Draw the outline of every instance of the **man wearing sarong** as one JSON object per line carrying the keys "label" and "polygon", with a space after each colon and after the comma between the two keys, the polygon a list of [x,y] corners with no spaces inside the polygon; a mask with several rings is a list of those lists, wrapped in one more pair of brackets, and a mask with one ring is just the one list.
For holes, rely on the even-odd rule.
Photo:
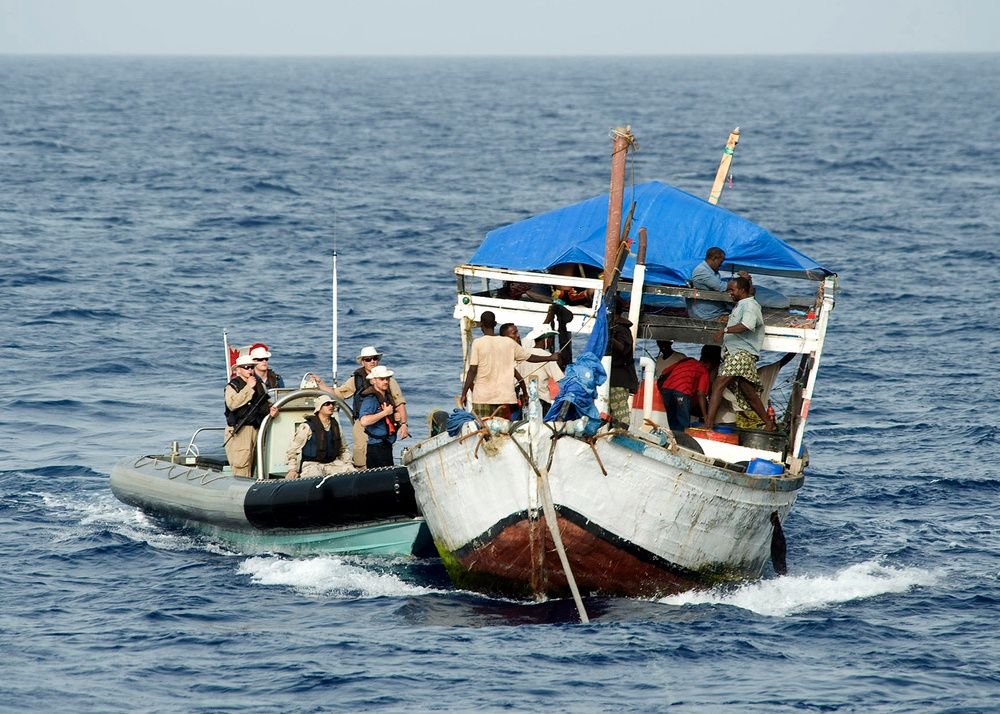
{"label": "man wearing sarong", "polygon": [[764,338],[764,323],[760,306],[751,295],[751,282],[745,278],[737,277],[728,283],[727,292],[734,300],[735,306],[730,315],[726,327],[716,332],[713,338],[715,342],[723,341],[723,363],[712,387],[705,427],[712,428],[726,388],[735,382],[734,392],[743,396],[751,409],[760,417],[768,431],[774,431],[778,428],[768,414],[761,399],[762,385],[756,368]]}

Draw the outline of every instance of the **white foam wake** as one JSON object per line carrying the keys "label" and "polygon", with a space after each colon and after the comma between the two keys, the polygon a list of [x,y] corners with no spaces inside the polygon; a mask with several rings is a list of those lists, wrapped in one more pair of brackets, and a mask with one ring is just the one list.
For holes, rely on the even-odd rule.
{"label": "white foam wake", "polygon": [[253,582],[265,585],[289,586],[309,594],[349,598],[373,598],[385,596],[393,597],[429,594],[437,591],[407,583],[391,573],[379,573],[347,562],[342,558],[334,556],[321,556],[303,559],[291,559],[269,556],[249,557],[240,564],[238,572],[251,578]]}
{"label": "white foam wake", "polygon": [[933,584],[941,575],[917,568],[898,568],[882,565],[877,559],[850,566],[830,576],[789,576],[747,583],[734,590],[720,589],[705,591],[692,591],[662,598],[661,602],[673,605],[700,604],[721,604],[734,606],[768,616],[783,616],[826,607],[835,604],[870,598],[885,594],[905,592],[914,587]]}
{"label": "white foam wake", "polygon": [[49,512],[68,514],[71,518],[53,538],[58,541],[68,541],[90,536],[93,532],[106,530],[132,541],[144,543],[159,550],[180,551],[199,549],[222,554],[227,552],[210,543],[202,543],[187,534],[164,531],[140,510],[117,501],[109,494],[89,498],[56,494],[38,493]]}

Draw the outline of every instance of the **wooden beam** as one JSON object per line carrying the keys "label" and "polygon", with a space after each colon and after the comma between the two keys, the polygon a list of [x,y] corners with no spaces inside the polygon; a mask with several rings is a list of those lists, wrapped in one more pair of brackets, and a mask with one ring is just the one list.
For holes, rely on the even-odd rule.
{"label": "wooden beam", "polygon": [[725,181],[729,173],[736,146],[740,135],[738,126],[730,133],[708,200],[711,204],[718,204],[725,185]]}

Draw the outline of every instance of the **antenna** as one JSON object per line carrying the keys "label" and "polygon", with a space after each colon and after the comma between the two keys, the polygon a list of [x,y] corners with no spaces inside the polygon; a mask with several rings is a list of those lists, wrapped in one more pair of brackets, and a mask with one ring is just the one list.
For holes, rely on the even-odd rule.
{"label": "antenna", "polygon": [[337,265],[337,255],[336,246],[337,242],[336,223],[336,209],[334,209],[333,224],[333,239],[334,247],[332,261],[332,363],[333,385],[337,386],[338,362],[338,288]]}

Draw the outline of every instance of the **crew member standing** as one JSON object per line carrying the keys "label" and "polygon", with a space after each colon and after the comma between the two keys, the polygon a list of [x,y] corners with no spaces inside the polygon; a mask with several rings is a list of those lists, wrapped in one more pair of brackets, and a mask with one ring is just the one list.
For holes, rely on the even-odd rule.
{"label": "crew member standing", "polygon": [[751,294],[752,284],[744,277],[738,277],[729,282],[727,291],[736,304],[728,319],[727,326],[714,334],[714,342],[723,341],[724,354],[722,366],[712,386],[705,424],[705,428],[712,428],[723,397],[723,392],[731,382],[740,390],[749,406],[763,421],[765,430],[773,431],[777,429],[774,419],[768,415],[761,399],[762,385],[756,366],[765,337],[765,327],[760,306]]}
{"label": "crew member standing", "polygon": [[399,430],[399,425],[394,418],[395,409],[389,389],[389,381],[394,373],[381,365],[374,368],[367,377],[371,384],[362,392],[359,421],[367,435],[367,454],[366,465],[368,469],[389,466],[393,466],[392,446],[396,441]]}
{"label": "crew member standing", "polygon": [[[335,389],[330,387],[317,375],[310,373],[309,377],[315,380],[319,388],[345,400],[351,405],[354,419],[352,430],[353,449],[352,456],[355,468],[362,469],[366,467],[368,437],[359,420],[362,394],[369,385],[368,376],[380,364],[383,354],[373,346],[366,346],[360,352],[356,359],[361,366],[355,370],[350,379]],[[405,439],[409,437],[406,401],[395,377],[389,377],[389,393],[393,400],[395,418],[399,425],[398,438]]]}
{"label": "crew member standing", "polygon": [[[538,365],[530,366],[522,361],[516,363],[516,371],[523,381],[534,375],[538,378],[538,393],[543,415],[550,408],[551,403],[558,391],[558,382],[563,379],[565,375],[556,362],[546,362]],[[531,330],[522,345],[533,354],[548,357],[551,353],[551,347],[553,338],[557,333],[546,325]]]}
{"label": "crew member standing", "polygon": [[609,405],[612,427],[628,428],[631,417],[631,397],[638,389],[639,384],[634,361],[634,346],[631,333],[632,324],[624,315],[616,314],[609,335],[608,353],[611,357],[611,367],[609,381]]}
{"label": "crew member standing", "polygon": [[539,362],[558,361],[557,355],[543,356],[532,354],[512,339],[495,334],[497,324],[495,314],[486,310],[480,317],[480,327],[484,336],[473,340],[468,370],[460,399],[463,405],[471,392],[473,413],[482,418],[490,417],[496,412],[504,418],[511,418],[512,410],[517,407],[517,397],[515,391],[515,361]]}
{"label": "crew member standing", "polygon": [[252,476],[258,429],[265,416],[269,414],[273,419],[278,413],[278,408],[271,405],[266,388],[254,374],[254,360],[248,354],[238,358],[235,366],[236,374],[225,387],[225,414],[227,423],[224,446],[230,466],[234,475],[248,477]]}

